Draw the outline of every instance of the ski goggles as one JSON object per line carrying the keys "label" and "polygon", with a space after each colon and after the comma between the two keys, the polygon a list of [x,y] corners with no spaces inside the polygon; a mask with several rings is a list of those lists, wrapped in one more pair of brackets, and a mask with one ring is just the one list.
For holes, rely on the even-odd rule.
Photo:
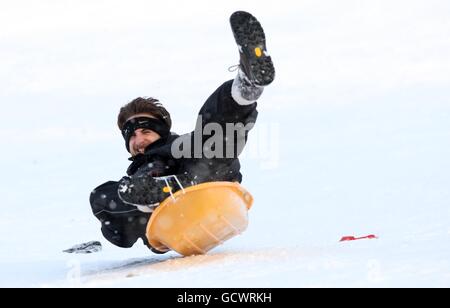
{"label": "ski goggles", "polygon": [[167,137],[170,133],[170,129],[166,123],[159,119],[152,118],[148,117],[138,117],[128,120],[124,125],[122,131],[122,135],[125,141],[126,149],[130,152],[129,146],[129,142],[134,133],[138,129],[149,129],[159,134],[162,138]]}

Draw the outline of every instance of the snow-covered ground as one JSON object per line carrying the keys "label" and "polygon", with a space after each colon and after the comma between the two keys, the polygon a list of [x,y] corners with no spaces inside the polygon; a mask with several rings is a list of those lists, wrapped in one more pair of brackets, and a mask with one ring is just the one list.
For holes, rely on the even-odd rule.
{"label": "snow-covered ground", "polygon": [[[0,286],[69,287],[73,286],[104,287],[420,287],[450,287],[450,35],[449,2],[444,0],[324,1],[307,0],[274,2],[248,1],[102,1],[0,1],[0,95],[1,109],[0,136],[3,147],[0,155],[2,210],[0,223]],[[226,69],[238,62],[238,55],[228,23],[229,14],[240,9],[250,11],[262,21],[277,70],[277,81],[267,89],[259,104],[260,115],[242,161],[245,187],[255,195],[248,231],[206,255],[183,258],[174,253],[154,255],[138,242],[132,249],[119,249],[107,243],[101,236],[99,223],[91,214],[88,199],[91,190],[100,183],[124,176],[128,156],[115,122],[119,107],[137,96],[155,96],[171,110],[175,132],[184,133],[193,128],[196,113],[209,94],[224,81],[235,77]],[[67,255],[61,250],[88,240],[102,240],[104,251],[90,255]],[[378,239],[339,243],[342,236],[376,234]]]}

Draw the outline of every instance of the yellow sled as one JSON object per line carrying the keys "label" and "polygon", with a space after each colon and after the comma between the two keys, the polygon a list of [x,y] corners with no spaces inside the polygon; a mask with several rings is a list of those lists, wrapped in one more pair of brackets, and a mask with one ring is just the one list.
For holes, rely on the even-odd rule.
{"label": "yellow sled", "polygon": [[225,241],[241,233],[248,227],[248,212],[253,202],[253,197],[239,183],[231,182],[210,182],[189,187],[183,190],[178,191],[163,201],[153,213],[147,226],[146,235],[150,244],[161,252],[173,250],[185,256],[200,254],[204,254]]}

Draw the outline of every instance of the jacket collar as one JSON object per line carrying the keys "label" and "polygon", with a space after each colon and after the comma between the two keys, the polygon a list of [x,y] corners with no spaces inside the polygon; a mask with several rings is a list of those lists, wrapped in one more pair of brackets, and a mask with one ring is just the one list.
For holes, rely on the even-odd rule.
{"label": "jacket collar", "polygon": [[162,152],[166,152],[167,150],[167,146],[171,146],[172,142],[177,138],[180,137],[176,134],[174,133],[170,133],[172,134],[166,137],[162,138],[161,138],[149,145],[145,150],[144,154],[139,154],[135,156],[129,157],[128,160],[131,161],[139,160],[141,156],[150,156],[161,153]]}

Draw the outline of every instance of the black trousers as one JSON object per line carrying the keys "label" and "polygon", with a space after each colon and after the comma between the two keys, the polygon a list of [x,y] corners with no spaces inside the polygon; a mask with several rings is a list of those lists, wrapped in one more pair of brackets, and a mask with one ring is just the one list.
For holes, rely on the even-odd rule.
{"label": "black trousers", "polygon": [[145,236],[146,226],[151,215],[140,211],[136,207],[123,203],[118,196],[118,182],[110,181],[99,186],[91,193],[90,200],[92,211],[96,218],[100,220],[101,224],[101,230],[104,237],[114,245],[124,248],[132,247],[139,238],[142,238],[145,244],[149,245]]}

